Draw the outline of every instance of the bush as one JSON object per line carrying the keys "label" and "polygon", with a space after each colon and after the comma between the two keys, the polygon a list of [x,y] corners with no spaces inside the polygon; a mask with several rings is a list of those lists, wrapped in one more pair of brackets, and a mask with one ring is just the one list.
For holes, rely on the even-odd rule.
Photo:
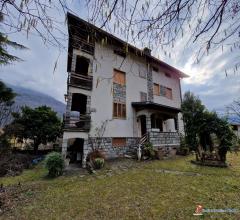
{"label": "bush", "polygon": [[101,151],[97,149],[94,150],[88,154],[87,159],[87,161],[95,161],[96,158],[101,158],[105,159],[105,156],[102,151]]}
{"label": "bush", "polygon": [[104,166],[105,160],[102,158],[96,158],[93,163],[94,164],[94,168],[96,169],[100,169]]}
{"label": "bush", "polygon": [[64,161],[60,153],[54,152],[50,153],[46,156],[46,158],[45,162],[46,168],[47,168],[49,172],[49,176],[54,177],[62,175],[64,166]]}
{"label": "bush", "polygon": [[148,142],[149,143],[145,143],[143,150],[143,156],[150,157],[148,158],[155,159],[155,154],[156,156],[154,149],[153,150],[153,145],[152,144]]}

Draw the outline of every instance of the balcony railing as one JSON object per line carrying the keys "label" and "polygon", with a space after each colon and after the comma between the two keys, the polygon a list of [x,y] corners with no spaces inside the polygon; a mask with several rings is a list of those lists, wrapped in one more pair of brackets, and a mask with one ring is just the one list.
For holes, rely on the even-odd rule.
{"label": "balcony railing", "polygon": [[74,86],[77,87],[88,90],[92,90],[93,78],[92,76],[87,76],[79,74],[78,74],[71,72],[70,74],[69,72],[68,79],[68,85]]}
{"label": "balcony railing", "polygon": [[64,128],[67,129],[73,129],[83,131],[89,131],[90,129],[91,119],[90,115],[82,115],[79,117],[72,117],[65,114],[64,115]]}

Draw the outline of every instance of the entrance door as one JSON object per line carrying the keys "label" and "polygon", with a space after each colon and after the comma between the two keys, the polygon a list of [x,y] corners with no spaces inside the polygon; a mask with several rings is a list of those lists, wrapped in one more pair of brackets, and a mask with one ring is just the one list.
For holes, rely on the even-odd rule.
{"label": "entrance door", "polygon": [[69,146],[68,152],[70,159],[70,163],[75,163],[82,164],[83,155],[83,151],[84,139],[78,138],[76,138],[73,143]]}
{"label": "entrance door", "polygon": [[146,117],[147,116],[143,115],[141,116],[140,116],[141,130],[141,136],[145,135],[147,133],[146,126]]}

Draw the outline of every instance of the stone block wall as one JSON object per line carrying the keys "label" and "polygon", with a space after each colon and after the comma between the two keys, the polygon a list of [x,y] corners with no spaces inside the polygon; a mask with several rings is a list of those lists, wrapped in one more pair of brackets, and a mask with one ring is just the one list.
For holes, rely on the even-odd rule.
{"label": "stone block wall", "polygon": [[125,153],[132,152],[137,148],[140,138],[136,137],[127,137],[126,140],[126,146],[112,146],[112,138],[110,137],[104,137],[99,139],[93,138],[91,138],[84,140],[84,164],[86,161],[86,157],[88,153],[92,151],[92,148],[97,148],[101,150],[105,155],[107,159],[111,159],[116,158],[123,157]]}
{"label": "stone block wall", "polygon": [[176,132],[158,132],[153,131],[149,132],[149,140],[153,145],[154,146],[158,147],[166,146],[164,147],[171,146],[175,146],[177,149],[180,145],[180,137],[178,133]]}
{"label": "stone block wall", "polygon": [[119,84],[115,83],[113,83],[113,101],[117,103],[121,103],[125,104],[126,102],[126,86],[123,86]]}

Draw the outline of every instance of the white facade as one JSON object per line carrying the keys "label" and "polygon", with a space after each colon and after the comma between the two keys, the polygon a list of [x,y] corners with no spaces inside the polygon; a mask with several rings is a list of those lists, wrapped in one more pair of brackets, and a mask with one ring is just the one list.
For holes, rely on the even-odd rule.
{"label": "white facade", "polygon": [[[68,88],[71,93],[80,93],[91,96],[91,109],[95,109],[96,111],[91,113],[91,126],[90,135],[94,136],[95,129],[101,125],[103,121],[109,120],[104,135],[106,137],[133,137],[139,134],[133,129],[137,127],[136,120],[136,115],[134,110],[131,105],[132,102],[140,102],[140,92],[144,92],[147,93],[147,78],[139,77],[139,72],[142,71],[148,73],[146,61],[133,55],[129,55],[125,58],[122,57],[114,53],[113,49],[109,46],[102,46],[96,43],[94,56],[92,73],[93,77],[93,84],[92,91],[72,87]],[[113,72],[114,68],[118,69],[126,73],[126,119],[113,119],[113,95],[112,91],[113,83]],[[173,74],[169,77],[165,76],[164,72],[157,72],[153,71],[153,83],[159,83],[172,89],[173,98],[171,99],[161,96],[154,96],[154,102],[156,103],[178,108],[180,108],[181,104],[180,79]],[[164,125],[164,131],[175,131],[173,122],[170,118]],[[74,50],[73,55],[84,55],[87,54],[80,51]],[[180,124],[181,124],[180,115],[179,117]]]}
{"label": "white facade", "polygon": [[[91,45],[83,41],[76,40],[75,44],[91,46],[93,50],[83,48],[69,47],[68,66],[68,72],[69,72],[66,116],[66,120],[63,138],[63,154],[66,156],[67,149],[69,148],[69,139],[84,139],[83,154],[86,156],[90,138],[98,136],[97,131],[105,122],[106,124],[102,138],[107,138],[108,145],[111,145],[112,138],[126,138],[128,144],[132,144],[136,138],[140,138],[151,131],[155,132],[153,136],[156,145],[158,145],[157,132],[160,132],[168,134],[173,133],[169,139],[177,137],[177,132],[183,132],[183,124],[180,112],[181,102],[181,97],[180,78],[186,76],[182,73],[174,68],[152,57],[150,54],[146,55],[137,53],[138,48],[133,48],[136,52],[128,52],[123,56],[115,51],[116,48],[122,50],[116,45],[116,41],[123,42],[118,39],[114,38],[114,43],[103,43],[97,40]],[[124,98],[124,104],[126,107],[126,117],[119,118],[113,117],[113,104],[119,91],[116,92],[116,83],[113,83],[114,69],[125,73],[125,82],[124,87],[120,87],[120,91],[123,95],[120,99]],[[171,97],[157,95],[153,95],[154,83],[165,88],[171,89]],[[89,129],[83,128],[84,123],[89,119]],[[89,24],[84,21],[78,19],[75,21],[88,26]],[[77,71],[80,65],[84,70],[84,74]],[[87,60],[88,66],[88,70],[82,65]],[[146,98],[146,100],[141,100],[141,92]],[[78,38],[85,32],[82,30],[78,30],[80,34]],[[73,44],[75,43],[73,38],[68,41]],[[74,113],[75,121],[71,119]],[[83,61],[79,66],[79,59]],[[78,145],[83,143],[79,141]],[[165,145],[164,141],[161,145]],[[171,143],[166,144],[171,146]]]}

